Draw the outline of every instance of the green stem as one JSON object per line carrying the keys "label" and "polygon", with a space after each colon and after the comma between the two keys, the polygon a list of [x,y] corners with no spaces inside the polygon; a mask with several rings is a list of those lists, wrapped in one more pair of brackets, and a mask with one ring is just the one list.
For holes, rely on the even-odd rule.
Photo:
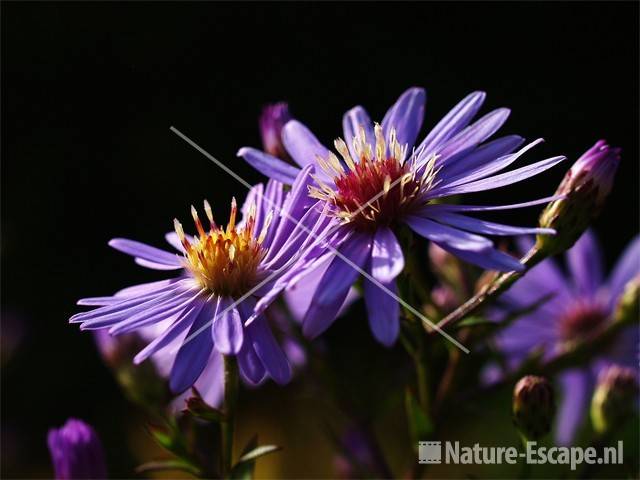
{"label": "green stem", "polygon": [[238,374],[236,358],[234,356],[224,355],[224,391],[223,410],[225,415],[224,419],[221,423],[221,437],[222,454],[221,459],[222,463],[221,468],[222,478],[228,478],[231,472],[233,448],[233,441],[238,390]]}

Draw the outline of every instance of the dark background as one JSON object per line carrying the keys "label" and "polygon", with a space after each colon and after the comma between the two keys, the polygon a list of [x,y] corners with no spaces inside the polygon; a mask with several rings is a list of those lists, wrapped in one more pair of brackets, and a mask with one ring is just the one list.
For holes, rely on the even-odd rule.
{"label": "dark background", "polygon": [[[78,297],[108,294],[126,285],[162,277],[135,267],[129,258],[109,249],[106,244],[111,237],[125,236],[160,246],[175,216],[188,221],[190,204],[209,198],[219,218],[226,218],[230,194],[243,198],[244,188],[168,130],[175,126],[252,183],[262,178],[234,155],[240,145],[260,146],[256,120],[263,103],[287,99],[295,116],[306,122],[325,143],[339,135],[342,112],[361,102],[378,121],[402,90],[415,84],[428,88],[425,126],[431,126],[467,93],[478,88],[489,92],[485,109],[509,105],[514,113],[501,132],[546,138],[546,144],[527,155],[527,162],[562,153],[573,160],[601,137],[624,149],[614,193],[596,226],[610,265],[638,228],[638,3],[484,3],[336,4],[2,3],[2,290],[3,342],[18,344],[2,357],[2,477],[50,476],[45,439],[47,429],[74,415],[93,423],[104,437],[114,476],[130,476],[134,461],[122,452],[145,435],[127,425],[134,413],[96,353],[90,335],[66,324]],[[517,186],[474,197],[474,202],[521,201],[551,194],[570,162]],[[328,340],[370,342],[368,330],[337,323]],[[534,208],[503,219],[534,224],[539,210]],[[327,471],[320,467],[305,472],[322,476]],[[283,391],[270,388],[275,399]]]}

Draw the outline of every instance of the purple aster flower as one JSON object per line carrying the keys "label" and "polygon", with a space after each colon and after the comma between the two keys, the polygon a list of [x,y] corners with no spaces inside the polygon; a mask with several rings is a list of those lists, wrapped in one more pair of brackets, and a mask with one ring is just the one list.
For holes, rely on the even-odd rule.
{"label": "purple aster flower", "polygon": [[47,441],[53,464],[56,479],[103,479],[107,477],[105,458],[103,448],[99,437],[91,426],[80,420],[70,418],[61,428],[49,430]]}
{"label": "purple aster flower", "polygon": [[[543,348],[547,359],[562,351],[574,341],[595,334],[609,322],[626,284],[640,275],[640,236],[633,240],[618,261],[608,279],[604,279],[600,249],[592,232],[587,231],[566,254],[567,274],[563,273],[553,260],[546,260],[533,268],[501,297],[507,309],[520,310],[531,306],[546,297],[551,297],[532,313],[523,316],[503,331],[497,339],[498,346],[507,355],[510,365],[515,367],[535,348]],[[560,405],[556,430],[556,440],[562,444],[569,444],[583,419],[599,373],[608,365],[613,363],[638,369],[638,355],[639,329],[634,325],[623,332],[608,352],[584,367],[567,370],[559,377],[564,394]],[[528,247],[527,241],[523,239],[521,247],[523,251]]]}
{"label": "purple aster flower", "polygon": [[236,226],[236,206],[233,200],[227,228],[219,227],[214,222],[210,206],[205,201],[205,211],[210,223],[209,231],[205,231],[196,211],[191,208],[198,235],[191,237],[185,234],[179,222],[174,221],[176,232],[167,235],[167,240],[180,254],[175,254],[131,240],[117,239],[110,241],[110,246],[134,257],[137,264],[153,269],[181,271],[177,277],[127,288],[110,297],[89,298],[78,301],[80,305],[97,306],[101,308],[71,316],[70,323],[80,323],[83,330],[109,329],[109,334],[118,335],[153,326],[157,328],[155,339],[136,355],[134,362],[139,363],[164,349],[176,352],[169,376],[171,390],[182,393],[204,376],[206,367],[216,369],[216,353],[237,355],[240,372],[250,382],[258,384],[266,374],[280,384],[289,382],[291,369],[286,357],[273,335],[263,314],[264,309],[274,300],[305,261],[311,262],[319,240],[330,227],[333,220],[315,208],[309,208],[311,201],[306,193],[311,180],[308,168],[303,170],[290,191],[286,194],[281,183],[271,180],[265,188],[260,184],[252,188],[243,207],[243,220]]}
{"label": "purple aster flower", "polygon": [[259,125],[262,142],[264,150],[271,155],[286,161],[291,160],[283,144],[281,134],[283,128],[288,121],[293,120],[289,111],[288,104],[284,102],[271,104],[264,107],[259,119]]}
{"label": "purple aster flower", "polygon": [[342,257],[334,257],[320,279],[303,321],[303,332],[313,338],[331,325],[351,286],[359,276],[353,265],[358,266],[379,284],[374,284],[369,277],[364,284],[364,294],[371,328],[375,337],[385,345],[394,344],[399,332],[399,304],[394,298],[378,290],[380,284],[391,292],[396,292],[396,277],[404,268],[403,252],[394,232],[401,223],[462,259],[488,269],[510,271],[524,268],[518,260],[498,250],[485,235],[517,235],[531,233],[554,233],[551,229],[513,227],[477,219],[466,215],[470,212],[512,209],[549,202],[548,198],[515,205],[481,206],[441,204],[443,200],[453,195],[489,190],[518,182],[545,171],[565,158],[555,157],[499,174],[541,140],[537,140],[516,151],[523,141],[522,137],[510,135],[485,143],[505,122],[509,114],[509,109],[497,109],[471,123],[484,101],[485,93],[475,92],[466,97],[447,114],[414,149],[422,124],[426,95],[423,89],[413,87],[404,93],[385,115],[380,125],[374,125],[366,111],[360,105],[348,111],[343,118],[344,140],[338,139],[334,144],[342,160],[325,148],[305,126],[294,120],[287,123],[281,134],[286,150],[299,167],[288,164],[266,153],[250,148],[242,148],[237,154],[267,176],[286,183],[292,182],[300,168],[314,165],[316,185],[310,187],[310,194],[331,206],[331,214],[342,220],[343,242],[337,250],[353,264],[347,264]]}

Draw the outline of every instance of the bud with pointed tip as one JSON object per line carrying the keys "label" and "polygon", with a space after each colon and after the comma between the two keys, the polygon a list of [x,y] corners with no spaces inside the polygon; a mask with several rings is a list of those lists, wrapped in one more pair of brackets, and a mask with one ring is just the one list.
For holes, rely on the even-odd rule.
{"label": "bud with pointed tip", "polygon": [[289,111],[287,102],[280,102],[279,103],[271,104],[264,107],[260,116],[259,121],[260,132],[264,150],[271,155],[286,161],[290,161],[290,157],[283,144],[281,133],[284,126],[292,117]]}
{"label": "bud with pointed tip", "polygon": [[537,235],[537,246],[548,255],[557,254],[570,248],[599,214],[612,187],[614,178],[620,161],[620,149],[610,147],[604,140],[600,140],[577,160],[567,173],[556,191],[556,195],[563,195],[561,199],[551,202],[542,213],[539,222],[541,227],[556,229],[557,235]]}
{"label": "bud with pointed tip", "polygon": [[639,392],[637,373],[632,369],[612,364],[600,373],[597,386],[591,402],[591,417],[594,429],[599,433],[604,433],[618,426],[633,413],[634,406]]}
{"label": "bud with pointed tip", "polygon": [[616,306],[614,317],[614,321],[624,324],[632,324],[638,320],[640,308],[640,274],[628,282],[625,286]]}
{"label": "bud with pointed tip", "polygon": [[49,430],[47,441],[52,460],[56,479],[105,479],[107,474],[104,452],[99,437],[91,426],[80,420],[70,418],[61,428]]}
{"label": "bud with pointed tip", "polygon": [[550,432],[552,423],[555,413],[555,405],[554,392],[550,383],[546,378],[532,375],[528,375],[519,380],[514,389],[513,396],[513,420],[516,427],[525,439],[537,440]]}

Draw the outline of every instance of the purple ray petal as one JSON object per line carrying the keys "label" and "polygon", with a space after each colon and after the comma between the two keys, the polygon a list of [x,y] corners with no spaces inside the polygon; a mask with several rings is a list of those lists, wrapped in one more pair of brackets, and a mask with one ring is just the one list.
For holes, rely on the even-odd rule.
{"label": "purple ray petal", "polygon": [[476,146],[483,142],[494,134],[504,123],[510,114],[510,110],[505,108],[500,108],[490,112],[460,132],[441,146],[437,152],[445,162],[447,158]]}
{"label": "purple ray petal", "polygon": [[494,248],[487,248],[483,250],[475,251],[454,248],[449,245],[450,244],[435,242],[442,248],[448,251],[457,257],[463,260],[486,269],[502,271],[520,271],[524,270],[524,266],[515,258]]}
{"label": "purple ray petal", "polygon": [[404,258],[402,249],[394,233],[387,227],[381,227],[376,232],[373,239],[371,258],[371,275],[377,280],[381,282],[390,282],[400,274],[404,267]]}
{"label": "purple ray petal", "polygon": [[478,91],[468,95],[462,100],[445,116],[438,123],[421,143],[417,150],[420,152],[420,159],[428,157],[442,145],[446,141],[468,125],[468,124],[476,114],[484,102],[486,95],[484,92]]}
{"label": "purple ray petal", "polygon": [[558,411],[555,435],[556,442],[561,445],[571,445],[578,429],[584,418],[593,389],[593,380],[588,372],[584,370],[573,369],[564,372],[560,377],[560,382],[562,386],[563,396]]}
{"label": "purple ray petal", "polygon": [[129,255],[151,262],[171,266],[180,266],[180,259],[175,253],[171,253],[136,241],[120,238],[114,238],[107,243],[113,248]]}
{"label": "purple ray petal", "polygon": [[[377,285],[365,278],[364,283],[364,294],[370,328],[375,338],[381,343],[386,346],[392,346],[397,339],[399,332],[400,325],[399,318],[400,311],[398,301],[383,290]],[[392,280],[389,282],[381,282],[384,287],[397,294],[396,280]]]}
{"label": "purple ray petal", "polygon": [[234,355],[238,353],[242,346],[244,336],[242,322],[237,307],[229,308],[233,303],[233,299],[220,297],[218,301],[212,331],[214,342],[218,351],[224,354],[230,354]]}
{"label": "purple ray petal", "polygon": [[575,244],[566,254],[567,262],[576,289],[580,294],[592,297],[603,282],[603,274],[601,252],[596,238],[591,230],[587,230]]}
{"label": "purple ray petal", "polygon": [[408,216],[404,219],[410,228],[420,235],[439,244],[444,244],[448,245],[452,248],[469,251],[479,252],[484,251],[492,247],[493,243],[489,240],[483,237],[437,223],[427,218],[412,216]]}
{"label": "purple ray petal", "polygon": [[356,106],[348,111],[344,114],[342,123],[343,127],[344,140],[348,147],[351,155],[355,162],[360,161],[357,154],[353,147],[353,138],[359,136],[360,128],[364,129],[366,142],[371,145],[375,144],[375,139],[373,125],[369,116],[365,109],[360,106]]}
{"label": "purple ray petal", "polygon": [[519,182],[539,174],[546,171],[567,158],[563,156],[558,156],[547,159],[507,172],[465,184],[453,187],[448,187],[436,188],[431,191],[429,197],[434,198],[463,193],[468,193],[489,190]]}
{"label": "purple ray petal", "polygon": [[[173,247],[181,253],[184,253],[184,248],[176,232],[172,231],[165,234],[165,240]],[[193,243],[193,237],[189,235],[185,234],[185,236],[190,243]]]}
{"label": "purple ray petal", "polygon": [[417,214],[423,215],[430,215],[430,212],[438,212],[442,211],[451,212],[461,211],[465,212],[478,211],[494,211],[524,208],[547,203],[564,198],[564,195],[555,195],[553,196],[547,197],[527,202],[507,205],[487,206],[468,205],[448,204],[441,204],[427,205],[416,211]]}
{"label": "purple ray petal", "polygon": [[434,212],[429,216],[439,222],[453,226],[460,229],[476,233],[491,235],[512,235],[535,234],[555,234],[555,230],[548,228],[540,228],[518,227],[491,222],[462,215],[450,212]]}
{"label": "purple ray petal", "polygon": [[282,131],[282,139],[286,149],[296,163],[301,167],[305,167],[309,165],[315,165],[317,156],[327,160],[329,154],[329,150],[321,144],[315,136],[307,127],[297,120],[290,120],[284,127]]}
{"label": "purple ray petal", "polygon": [[246,328],[251,341],[254,349],[269,375],[275,382],[282,385],[287,383],[291,380],[292,372],[288,359],[274,337],[270,329],[264,316],[260,316]]}
{"label": "purple ray petal", "polygon": [[255,351],[251,341],[244,341],[241,349],[237,356],[238,364],[241,374],[250,384],[257,385],[264,379],[266,373],[265,368]]}
{"label": "purple ray petal", "polygon": [[113,305],[117,303],[124,301],[122,298],[115,297],[111,297],[91,297],[80,299],[76,302],[77,305],[84,306],[102,306]]}
{"label": "purple ray petal", "polygon": [[613,306],[629,281],[640,273],[640,236],[636,236],[628,246],[618,260],[608,280],[609,293],[611,301],[611,305]]}
{"label": "purple ray petal", "polygon": [[134,260],[136,264],[150,269],[166,271],[171,270],[176,270],[184,268],[182,264],[170,265],[154,262],[144,259],[136,257]]}
{"label": "purple ray petal", "polygon": [[253,148],[247,147],[243,147],[237,152],[237,156],[241,157],[253,167],[261,173],[268,177],[279,181],[285,184],[289,185],[293,184],[300,169],[289,164],[277,158]]}
{"label": "purple ray petal", "polygon": [[356,265],[362,269],[370,255],[372,240],[371,235],[356,233],[340,246],[338,250],[351,263],[344,262],[343,258],[336,256],[331,262],[319,283],[313,299],[303,321],[303,332],[307,337],[314,338],[328,328],[334,320],[352,285],[360,274],[350,263]]}
{"label": "purple ray petal", "polygon": [[193,323],[204,306],[205,302],[193,302],[165,331],[161,333],[150,343],[135,356],[133,360],[134,364],[140,364],[150,356],[160,351],[171,344],[175,340],[183,334]]}
{"label": "purple ray petal", "polygon": [[402,145],[406,144],[409,153],[415,144],[417,136],[421,128],[423,119],[426,99],[426,94],[425,89],[414,87],[405,91],[387,112],[382,121],[382,126],[384,137],[388,142],[391,129],[395,128],[398,142]]}
{"label": "purple ray petal", "polygon": [[198,390],[205,402],[216,409],[221,406],[223,400],[224,390],[224,360],[221,354],[214,350],[211,354],[204,370],[194,385]]}
{"label": "purple ray petal", "polygon": [[[191,387],[201,374],[205,367],[213,348],[213,343],[211,334],[207,331],[203,331],[184,343],[183,343],[176,356],[170,375],[170,387],[173,392],[179,393]],[[211,302],[207,302],[202,309],[193,323],[187,335],[187,340],[202,327],[210,321],[213,315],[213,311],[214,307]]]}

